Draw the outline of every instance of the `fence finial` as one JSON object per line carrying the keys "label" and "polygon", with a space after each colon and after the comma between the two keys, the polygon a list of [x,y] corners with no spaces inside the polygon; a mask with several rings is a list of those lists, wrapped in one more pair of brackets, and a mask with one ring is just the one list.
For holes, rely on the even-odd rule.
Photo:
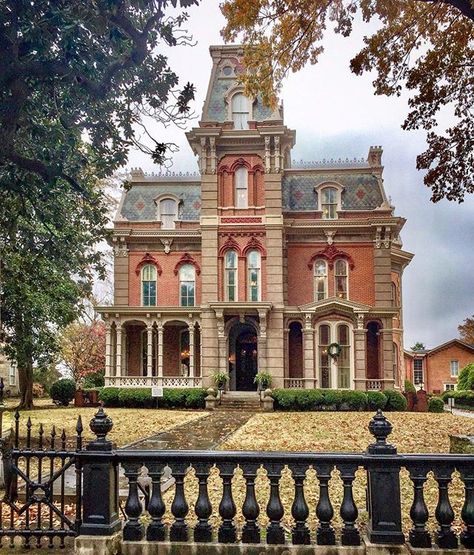
{"label": "fence finial", "polygon": [[395,446],[387,443],[387,437],[391,434],[393,427],[392,425],[383,413],[381,409],[378,409],[376,415],[371,420],[368,426],[369,430],[376,440],[376,442],[368,446],[368,453],[373,454],[395,454],[397,451]]}
{"label": "fence finial", "polygon": [[94,444],[99,449],[109,445],[111,442],[107,439],[107,435],[111,430],[113,426],[112,420],[104,411],[103,407],[101,406],[90,422],[90,428],[92,432],[96,435],[96,439],[88,445]]}

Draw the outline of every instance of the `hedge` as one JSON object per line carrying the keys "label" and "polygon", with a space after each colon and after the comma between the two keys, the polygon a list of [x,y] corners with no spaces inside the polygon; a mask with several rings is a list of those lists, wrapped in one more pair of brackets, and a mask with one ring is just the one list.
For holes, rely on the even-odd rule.
{"label": "hedge", "polygon": [[406,411],[408,403],[407,400],[403,394],[396,390],[390,389],[382,391],[387,398],[387,403],[384,410],[391,411]]}
{"label": "hedge", "polygon": [[[384,392],[371,391],[367,392],[351,390],[311,389],[275,389],[272,393],[275,402],[274,406],[276,410],[301,411],[321,411],[328,410],[357,411],[382,409],[386,407],[388,400]],[[389,410],[406,410],[406,399],[399,393],[394,391],[405,401],[404,408],[393,408],[397,403],[395,399],[395,395],[391,393],[393,401]],[[403,403],[399,401],[397,405],[402,407]]]}
{"label": "hedge", "polygon": [[200,388],[185,388],[163,389],[163,397],[157,399],[152,397],[151,392],[151,388],[123,388],[105,387],[99,392],[99,397],[106,407],[150,408],[190,408],[204,408],[207,391]]}
{"label": "hedge", "polygon": [[447,391],[442,394],[442,400],[446,403],[449,398],[454,398],[454,406],[457,408],[465,408],[470,410],[474,410],[474,391],[454,390],[456,391],[450,390],[452,391]]}
{"label": "hedge", "polygon": [[75,395],[76,387],[74,380],[68,379],[60,379],[52,384],[50,390],[50,395],[53,401],[57,402],[64,406],[66,406],[73,400]]}
{"label": "hedge", "polygon": [[442,398],[438,397],[431,397],[428,402],[428,412],[439,413],[443,413],[444,411],[444,403]]}

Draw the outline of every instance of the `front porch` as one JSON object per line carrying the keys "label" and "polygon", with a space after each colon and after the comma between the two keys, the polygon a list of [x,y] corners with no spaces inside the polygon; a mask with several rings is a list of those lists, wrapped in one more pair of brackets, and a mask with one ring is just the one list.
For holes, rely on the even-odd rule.
{"label": "front porch", "polygon": [[106,352],[105,385],[111,387],[151,387],[155,386],[173,388],[202,387],[201,367],[201,330],[199,313],[194,309],[186,308],[186,312],[178,310],[168,314],[156,313],[158,314],[142,313],[140,309],[131,314],[130,309],[125,313],[118,312],[113,315],[102,313],[106,324]]}

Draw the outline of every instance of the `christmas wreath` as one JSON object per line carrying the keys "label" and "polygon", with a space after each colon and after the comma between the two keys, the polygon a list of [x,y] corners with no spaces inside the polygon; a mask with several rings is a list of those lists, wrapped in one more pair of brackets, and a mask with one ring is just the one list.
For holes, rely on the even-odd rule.
{"label": "christmas wreath", "polygon": [[333,359],[337,359],[337,358],[340,354],[342,349],[340,345],[336,342],[332,343],[328,346],[328,353]]}

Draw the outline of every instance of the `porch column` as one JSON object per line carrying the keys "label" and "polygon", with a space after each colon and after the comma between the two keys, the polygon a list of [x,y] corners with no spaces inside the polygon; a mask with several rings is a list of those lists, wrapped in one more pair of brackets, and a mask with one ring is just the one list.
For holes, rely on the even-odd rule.
{"label": "porch column", "polygon": [[163,324],[159,321],[157,325],[158,339],[158,376],[160,379],[163,375]]}
{"label": "porch column", "polygon": [[314,331],[312,325],[312,319],[311,314],[305,314],[305,326],[303,332],[304,367],[305,388],[313,388],[314,386],[314,369]]}
{"label": "porch column", "polygon": [[259,325],[260,331],[258,341],[258,346],[257,350],[258,358],[258,372],[267,372],[267,312],[263,310],[262,311],[258,311],[259,315]]}
{"label": "porch column", "polygon": [[228,373],[227,348],[227,338],[225,332],[225,327],[224,322],[223,313],[219,311],[220,312],[216,312],[217,321],[218,343],[218,371]]}
{"label": "porch column", "polygon": [[106,334],[105,357],[105,377],[108,378],[111,376],[112,364],[112,356],[111,333],[111,326],[110,322],[106,322]]}
{"label": "porch column", "polygon": [[122,326],[121,322],[116,322],[116,371],[115,375],[120,378],[122,374]]}
{"label": "porch column", "polygon": [[193,378],[195,374],[194,361],[194,337],[195,335],[194,322],[190,322],[188,326],[189,334],[189,378]]}
{"label": "porch column", "polygon": [[354,369],[354,388],[360,390],[366,390],[367,386],[366,382],[367,376],[367,365],[366,342],[366,337],[367,329],[364,328],[364,315],[358,315],[357,324],[357,329],[354,330],[354,352],[355,356]]}
{"label": "porch column", "polygon": [[153,323],[148,323],[147,328],[147,356],[146,377],[152,377],[153,349]]}

